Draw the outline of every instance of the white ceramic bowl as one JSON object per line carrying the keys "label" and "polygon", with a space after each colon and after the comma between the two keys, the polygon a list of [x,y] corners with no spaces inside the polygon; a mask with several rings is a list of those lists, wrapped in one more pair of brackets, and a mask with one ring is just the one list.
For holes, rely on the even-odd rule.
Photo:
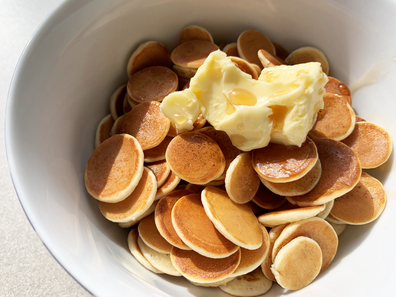
{"label": "white ceramic bowl", "polygon": [[[83,180],[86,162],[93,150],[94,136],[98,122],[107,114],[109,97],[116,88],[127,80],[126,65],[130,55],[140,42],[157,39],[171,49],[176,44],[180,30],[190,24],[202,25],[213,34],[216,43],[234,42],[239,34],[246,29],[259,29],[272,40],[285,46],[288,50],[307,45],[315,46],[323,50],[329,59],[331,75],[351,85],[369,70],[376,83],[357,90],[353,97],[354,109],[359,115],[386,128],[396,140],[395,114],[396,110],[396,1],[361,1],[355,0],[307,1],[246,0],[242,1],[210,0],[191,1],[159,0],[141,1],[112,0],[70,0],[63,3],[40,27],[28,45],[18,65],[11,87],[6,113],[6,145],[10,168],[15,187],[26,214],[45,245],[66,270],[88,290],[98,296],[229,296],[219,290],[195,287],[182,278],[155,275],[139,265],[129,253],[126,242],[127,232],[103,218],[99,211],[97,202],[86,193]],[[394,278],[396,274],[396,240],[394,235],[396,223],[396,189],[393,153],[387,164],[371,172],[383,182],[388,195],[388,206],[378,221],[365,226],[350,226],[340,238],[339,250],[331,266],[308,287],[289,295],[294,296],[394,296]],[[267,296],[279,296],[284,291],[278,286],[274,286]]]}

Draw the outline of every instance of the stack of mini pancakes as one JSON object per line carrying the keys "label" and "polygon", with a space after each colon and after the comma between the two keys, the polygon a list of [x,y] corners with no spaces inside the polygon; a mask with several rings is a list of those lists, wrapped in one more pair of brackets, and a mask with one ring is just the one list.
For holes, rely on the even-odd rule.
{"label": "stack of mini pancakes", "polygon": [[235,147],[225,132],[215,130],[201,115],[194,124],[193,130],[180,134],[160,110],[160,101],[170,93],[188,87],[189,80],[210,53],[220,48],[229,55],[240,69],[257,79],[262,69],[283,64],[293,64],[316,61],[322,64],[323,71],[327,74],[329,67],[324,53],[313,47],[302,47],[289,54],[282,46],[272,42],[260,32],[249,30],[240,34],[237,42],[216,46],[210,33],[200,26],[189,26],[180,33],[178,46],[170,53],[160,42],[151,41],[141,44],[133,53],[127,66],[128,82],[117,89],[110,98],[110,114],[99,123],[96,133],[95,150],[87,162],[85,181],[88,192],[99,201],[99,207],[104,217],[124,228],[132,228],[128,236],[129,249],[138,262],[152,272],[184,277],[195,285],[217,287],[233,296],[254,296],[265,294],[275,282],[288,290],[297,290],[306,286],[329,266],[337,251],[338,237],[348,225],[366,224],[378,218],[386,205],[386,195],[381,183],[361,169],[371,169],[384,164],[390,156],[392,145],[389,135],[384,129],[355,115],[348,86],[330,76],[324,96],[324,108],[319,113],[316,123],[301,147],[275,144],[249,152],[244,152]]}

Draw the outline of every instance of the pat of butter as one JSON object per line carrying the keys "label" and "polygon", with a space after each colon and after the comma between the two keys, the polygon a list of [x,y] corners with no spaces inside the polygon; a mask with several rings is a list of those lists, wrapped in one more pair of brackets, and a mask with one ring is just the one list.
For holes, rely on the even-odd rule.
{"label": "pat of butter", "polygon": [[[325,91],[324,87],[328,80],[326,75],[322,72],[320,63],[308,63],[291,66],[278,66],[264,69],[258,80],[252,79],[250,75],[243,72],[221,51],[217,51],[210,54],[191,80],[189,89],[168,95],[161,104],[162,111],[175,125],[180,132],[189,131],[198,116],[197,109],[199,109],[208,122],[216,129],[225,131],[235,146],[244,151],[248,151],[266,146],[270,141],[287,145],[294,145],[301,146],[314,123],[319,110],[323,108],[323,95]],[[192,105],[186,108],[182,105],[189,98]],[[183,114],[187,121],[178,121],[177,115]]]}

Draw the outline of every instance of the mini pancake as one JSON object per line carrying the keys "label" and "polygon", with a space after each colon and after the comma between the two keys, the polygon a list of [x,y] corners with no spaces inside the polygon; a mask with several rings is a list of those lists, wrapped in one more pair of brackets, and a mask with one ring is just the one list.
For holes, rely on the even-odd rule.
{"label": "mini pancake", "polygon": [[261,227],[256,217],[249,207],[245,205],[233,202],[228,196],[226,192],[215,187],[207,187],[201,192],[202,203],[206,214],[219,232],[232,242],[237,245],[249,250],[254,250],[259,248],[263,243]]}
{"label": "mini pancake", "polygon": [[257,72],[253,66],[248,62],[238,57],[231,57],[231,61],[242,71],[250,75],[252,78],[257,80],[258,79],[258,75]]}
{"label": "mini pancake", "polygon": [[324,204],[352,190],[359,181],[361,173],[361,168],[359,160],[356,154],[347,146],[340,142],[328,139],[316,139],[315,143],[317,147],[322,168],[322,173],[319,181],[315,187],[311,191],[306,194],[298,196],[289,196],[285,197],[293,204],[296,204],[300,206],[311,206]]}
{"label": "mini pancake", "polygon": [[272,67],[282,65],[282,64],[278,59],[268,52],[266,50],[260,49],[258,52],[258,57],[261,63],[264,68]]}
{"label": "mini pancake", "polygon": [[131,253],[134,257],[142,266],[151,271],[158,274],[161,274],[162,272],[152,266],[143,255],[139,247],[137,242],[139,237],[136,227],[129,232],[127,240],[129,249]]}
{"label": "mini pancake", "polygon": [[170,173],[170,169],[166,161],[164,160],[160,161],[158,161],[153,163],[147,164],[144,165],[153,172],[156,178],[157,182],[157,186],[158,188],[162,186],[169,175]]}
{"label": "mini pancake", "polygon": [[271,269],[279,285],[286,289],[293,290],[298,290],[308,285],[316,278],[320,271],[322,264],[322,252],[320,246],[315,241],[310,238],[302,236],[300,236],[292,240],[281,249],[276,257]]}
{"label": "mini pancake", "polygon": [[177,234],[173,226],[171,216],[172,210],[174,205],[180,198],[193,192],[186,190],[176,190],[166,195],[159,200],[156,208],[155,209],[155,223],[159,232],[164,239],[172,245],[180,249],[187,250],[191,250],[180,238]]}
{"label": "mini pancake", "polygon": [[203,256],[200,254],[191,250],[183,250],[173,247],[171,254],[171,260],[175,268],[186,278],[190,281],[197,283],[211,283],[223,280],[231,276],[231,275],[236,269],[239,264],[241,256],[241,253],[239,249],[234,253],[226,258],[218,259],[214,259]]}
{"label": "mini pancake", "polygon": [[124,125],[126,118],[127,114],[124,114],[117,118],[113,124],[112,128],[110,132],[110,136],[116,135],[117,134],[121,134],[125,132],[123,132],[124,126]]}
{"label": "mini pancake", "polygon": [[143,214],[132,220],[122,223],[118,223],[118,225],[122,228],[129,228],[138,224],[141,220],[149,215],[154,212],[158,201],[154,201],[151,205]]}
{"label": "mini pancake", "polygon": [[162,185],[162,186],[158,188],[155,198],[155,200],[159,200],[159,199],[173,191],[179,184],[181,180],[180,177],[179,177],[171,171],[169,175],[165,181]]}
{"label": "mini pancake", "polygon": [[262,224],[267,227],[274,227],[283,224],[295,222],[304,219],[310,218],[315,216],[319,213],[325,209],[325,205],[317,205],[319,206],[304,207],[292,209],[284,210],[278,210],[263,214],[258,217],[258,221]]}
{"label": "mini pancake", "polygon": [[275,55],[275,49],[273,45],[269,39],[263,34],[257,31],[252,30],[248,30],[241,33],[238,38],[237,43],[238,52],[240,57],[244,59],[250,63],[253,63],[259,66],[262,65],[258,57],[258,52],[261,48],[274,55]]}
{"label": "mini pancake", "polygon": [[185,67],[177,65],[173,65],[172,68],[175,73],[180,77],[186,79],[191,79],[196,74],[197,70],[197,68]]}
{"label": "mini pancake", "polygon": [[132,108],[128,101],[128,97],[126,96],[124,96],[123,105],[123,110],[124,114],[129,112],[129,110],[130,112]]}
{"label": "mini pancake", "polygon": [[138,140],[143,150],[143,151],[158,146],[164,139],[167,135],[170,125],[170,120],[163,114],[158,102],[150,101],[152,102],[143,102],[131,110],[127,115],[124,124],[124,132],[133,136]]}
{"label": "mini pancake", "polygon": [[267,146],[263,148],[254,150],[252,152],[252,164],[258,175],[264,179],[274,183],[280,183],[289,182],[300,179],[305,175],[313,168],[317,161],[318,155],[315,143],[307,137],[306,141],[300,147],[296,146],[287,146],[279,144],[271,143]]}
{"label": "mini pancake", "polygon": [[188,67],[197,69],[201,66],[210,53],[219,49],[217,46],[211,42],[206,40],[191,40],[183,43],[179,45],[172,51],[171,55],[171,59],[174,64],[184,67]]}
{"label": "mini pancake", "polygon": [[358,122],[350,136],[342,141],[356,153],[360,161],[362,168],[365,169],[375,168],[385,163],[391,155],[392,149],[392,142],[389,133],[384,129],[378,125],[370,122]]}
{"label": "mini pancake", "polygon": [[126,93],[126,86],[125,84],[121,86],[111,95],[110,102],[110,111],[114,121],[119,117],[123,115],[124,114],[123,107],[124,98]]}
{"label": "mini pancake", "polygon": [[178,90],[183,90],[188,83],[190,82],[190,79],[185,78],[178,76]]}
{"label": "mini pancake", "polygon": [[100,201],[99,206],[100,210],[105,217],[109,220],[113,222],[122,223],[130,221],[135,220],[147,211],[150,207],[154,201],[155,194],[157,189],[155,177],[153,173],[145,167],[142,176],[137,186],[131,194],[127,198],[122,201],[115,203],[108,203]]}
{"label": "mini pancake", "polygon": [[333,209],[334,204],[334,200],[332,200],[324,204],[325,205],[325,209],[321,211],[321,212],[317,214],[318,217],[324,219],[330,214],[332,207]]}
{"label": "mini pancake", "polygon": [[153,213],[141,220],[138,226],[139,235],[146,245],[158,252],[163,253],[170,254],[172,246],[169,242],[164,239],[157,229],[154,217],[154,213]]}
{"label": "mini pancake", "polygon": [[194,25],[190,25],[182,30],[179,37],[179,44],[181,44],[187,41],[194,40],[205,40],[213,43],[213,39],[210,33],[205,29],[199,26]]}
{"label": "mini pancake", "polygon": [[312,138],[323,138],[341,141],[350,135],[354,129],[356,117],[354,112],[345,97],[329,93],[325,93],[323,97],[324,104],[324,108],[319,111],[315,124],[309,132],[309,136]]}
{"label": "mini pancake", "polygon": [[223,186],[225,184],[225,180],[221,179],[218,179],[214,180],[202,186],[205,186],[203,187],[212,186],[216,187],[220,186]]}
{"label": "mini pancake", "polygon": [[149,41],[139,45],[139,46],[133,53],[128,62],[127,67],[127,73],[129,77],[130,77],[137,72],[145,68],[153,66],[159,66],[170,67],[171,62],[169,53],[165,46],[158,42],[153,41]]}
{"label": "mini pancake", "polygon": [[144,151],[144,162],[149,163],[157,162],[158,161],[165,160],[165,154],[167,147],[172,139],[172,137],[166,136],[162,142],[157,146],[153,148]]}
{"label": "mini pancake", "polygon": [[345,230],[347,226],[348,225],[344,223],[340,224],[337,223],[337,224],[330,221],[326,219],[326,220],[333,228],[337,235],[338,236],[340,236],[341,235],[344,230],[345,232]]}
{"label": "mini pancake", "polygon": [[204,134],[196,132],[186,132],[173,138],[166,151],[166,159],[172,171],[182,179],[193,184],[205,184],[221,176],[224,171],[226,163],[224,155],[216,141]]}
{"label": "mini pancake", "polygon": [[225,185],[227,193],[229,197],[233,201],[240,204],[245,203],[253,199],[258,189],[260,184],[260,180],[257,174],[253,168],[251,164],[251,158],[249,153],[241,153],[231,162],[229,167],[226,172]]}
{"label": "mini pancake", "polygon": [[386,194],[381,182],[368,174],[363,172],[359,182],[351,191],[334,200],[334,205],[331,211],[333,217],[345,223],[353,225],[360,225],[369,223],[378,218],[385,208],[386,202]]}
{"label": "mini pancake", "polygon": [[178,235],[186,245],[198,253],[206,257],[213,258],[226,258],[240,250],[238,246],[227,239],[215,228],[212,222],[208,217],[201,202],[201,194],[189,194],[179,199],[173,207],[172,212],[172,224]]}
{"label": "mini pancake", "polygon": [[267,254],[268,254],[270,242],[268,232],[264,226],[260,226],[262,231],[263,239],[263,243],[260,248],[254,250],[250,250],[241,248],[241,260],[239,264],[237,269],[233,272],[232,277],[240,276],[248,273],[254,270],[262,264],[263,262]]}
{"label": "mini pancake", "polygon": [[231,44],[227,44],[222,50],[224,52],[229,56],[239,57],[237,46],[237,43],[229,43]]}
{"label": "mini pancake", "polygon": [[234,277],[228,277],[222,280],[213,282],[201,283],[194,282],[190,280],[186,279],[190,282],[196,286],[207,287],[218,287],[226,284],[236,278]]}
{"label": "mini pancake", "polygon": [[169,275],[176,276],[181,276],[181,275],[174,267],[170,258],[170,254],[160,253],[151,248],[144,243],[144,242],[139,235],[137,242],[140,249],[143,255],[146,259],[153,267],[162,272]]}
{"label": "mini pancake", "polygon": [[249,207],[256,216],[261,214],[266,211],[262,208],[256,204],[251,201],[248,202],[244,204]]}
{"label": "mini pancake", "polygon": [[286,57],[285,62],[290,65],[292,65],[310,62],[319,62],[321,63],[322,71],[327,75],[329,72],[329,65],[326,57],[323,52],[316,48],[312,47],[302,47],[297,49],[292,52]]}
{"label": "mini pancake", "polygon": [[206,186],[204,185],[197,185],[189,183],[190,184],[187,184],[185,189],[191,191],[195,193],[201,193],[202,191]]}
{"label": "mini pancake", "polygon": [[325,86],[326,92],[342,96],[346,98],[350,106],[352,106],[352,100],[351,93],[347,85],[336,79],[334,77],[328,76],[328,81]]}
{"label": "mini pancake", "polygon": [[[129,96],[128,92],[126,92],[125,95],[125,97],[129,104],[131,108],[132,109],[137,106],[140,102],[136,101]],[[125,102],[125,99],[124,100]]]}
{"label": "mini pancake", "polygon": [[225,158],[225,162],[226,162],[225,168],[222,174],[219,178],[221,179],[225,179],[226,173],[230,165],[230,164],[242,151],[235,147],[232,143],[227,133],[223,131],[217,130],[212,127],[209,126],[202,129],[199,132],[208,136],[214,140],[216,141],[216,142],[219,146]]}
{"label": "mini pancake", "polygon": [[88,160],[85,173],[85,185],[88,192],[95,198],[100,201],[111,203],[119,202],[125,199],[134,191],[138,184],[143,173],[143,153],[139,144],[135,138],[129,135],[121,134],[112,136],[99,145],[94,151]]}
{"label": "mini pancake", "polygon": [[274,262],[279,251],[283,247],[295,238],[302,236],[309,237],[318,243],[322,251],[322,264],[321,271],[323,271],[329,266],[335,255],[338,247],[338,238],[336,233],[329,223],[322,219],[317,217],[311,218],[292,223],[285,227],[278,238],[275,241],[272,253],[272,261]]}
{"label": "mini pancake", "polygon": [[275,49],[276,54],[276,58],[277,57],[282,60],[285,60],[289,53],[284,47],[277,43],[273,42],[272,43]]}
{"label": "mini pancake", "polygon": [[322,171],[321,163],[319,159],[318,159],[314,167],[305,175],[301,178],[297,180],[289,182],[281,183],[273,183],[266,180],[260,177],[261,182],[271,191],[276,194],[283,196],[294,196],[303,195],[309,192],[316,186],[320,179]]}
{"label": "mini pancake", "polygon": [[331,215],[331,212],[326,218],[325,220],[329,222],[329,223],[336,224],[345,224],[345,223],[335,218]]}
{"label": "mini pancake", "polygon": [[97,148],[102,142],[110,137],[110,133],[112,128],[114,124],[114,120],[111,114],[109,114],[101,120],[97,128],[95,138],[95,148]]}
{"label": "mini pancake", "polygon": [[256,72],[258,77],[259,77],[261,73],[261,69],[257,64],[251,63],[249,64],[254,68]]}
{"label": "mini pancake", "polygon": [[154,66],[143,69],[136,73],[129,79],[127,87],[128,93],[130,97],[134,100],[138,102],[155,101],[161,101],[169,94],[177,90],[178,84],[178,78],[177,74],[168,68],[161,66]]}
{"label": "mini pancake", "polygon": [[172,123],[170,123],[170,128],[168,132],[167,136],[172,137],[172,138],[178,135],[178,131],[174,124]]}
{"label": "mini pancake", "polygon": [[260,184],[258,190],[252,200],[255,204],[264,209],[271,210],[279,208],[281,206],[287,201],[285,197],[280,196],[276,194],[271,191],[261,183]]}
{"label": "mini pancake", "polygon": [[264,294],[270,290],[272,286],[272,281],[269,280],[264,276],[262,271],[258,268],[253,271],[246,274],[240,277],[238,277],[224,285],[220,286],[220,289],[226,293],[235,296],[247,297],[254,296],[258,296]]}
{"label": "mini pancake", "polygon": [[276,282],[276,280],[271,270],[272,263],[272,252],[274,244],[276,240],[280,235],[283,230],[288,224],[282,224],[284,225],[279,225],[273,228],[269,231],[269,239],[270,241],[269,246],[269,250],[264,260],[261,265],[262,272],[263,272],[266,277],[270,280],[274,282]]}
{"label": "mini pancake", "polygon": [[190,131],[195,131],[201,129],[205,125],[207,121],[206,120],[203,116],[202,113],[200,113],[197,118],[193,124],[193,129]]}
{"label": "mini pancake", "polygon": [[355,119],[356,124],[358,122],[366,122],[366,120],[361,117],[357,115],[356,116],[356,121]]}

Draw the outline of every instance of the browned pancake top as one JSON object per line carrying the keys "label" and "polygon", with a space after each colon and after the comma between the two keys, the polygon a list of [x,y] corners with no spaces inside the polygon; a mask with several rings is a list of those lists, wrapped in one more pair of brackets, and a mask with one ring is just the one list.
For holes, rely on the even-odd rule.
{"label": "browned pancake top", "polygon": [[267,51],[263,49],[260,49],[258,52],[258,56],[261,63],[264,68],[276,66],[284,64],[285,63],[282,63],[274,56]]}
{"label": "browned pancake top", "polygon": [[157,186],[160,187],[165,181],[169,175],[170,173],[170,169],[166,161],[164,160],[160,161],[154,162],[153,163],[145,164],[145,166],[153,172],[156,178],[157,182]]}
{"label": "browned pancake top", "polygon": [[228,56],[240,57],[239,56],[237,46],[237,45],[235,42],[234,44],[230,44],[225,46],[223,50],[227,55]]}
{"label": "browned pancake top", "polygon": [[258,50],[263,49],[270,53],[270,54],[275,55],[274,47],[270,41],[265,35],[260,32],[252,30],[247,30],[240,34],[237,42],[239,55],[250,63],[253,63],[257,65],[262,65],[258,57]]}
{"label": "browned pancake top", "polygon": [[197,68],[202,65],[205,60],[210,53],[219,49],[217,46],[211,42],[206,40],[190,40],[179,45],[172,51],[171,55],[171,59],[174,64],[181,66],[188,67]]}
{"label": "browned pancake top", "polygon": [[145,162],[153,162],[163,160],[165,159],[165,154],[167,147],[172,139],[172,137],[166,136],[164,140],[157,146],[151,149],[145,150],[144,152]]}
{"label": "browned pancake top", "polygon": [[157,228],[154,218],[154,212],[141,220],[138,227],[139,235],[146,244],[150,247],[160,252],[169,253],[171,252],[172,245],[162,237]]}
{"label": "browned pancake top", "polygon": [[179,44],[192,40],[206,40],[212,42],[213,42],[213,40],[211,34],[205,29],[201,27],[195,25],[191,25],[183,29],[179,37]]}
{"label": "browned pancake top", "polygon": [[250,63],[238,57],[231,57],[231,61],[242,71],[250,75],[254,79],[258,79],[258,75],[256,71]]}
{"label": "browned pancake top", "polygon": [[346,99],[349,104],[352,105],[351,93],[347,85],[336,79],[334,77],[328,76],[328,80],[329,79],[326,85],[325,86],[326,92],[339,95],[341,96],[345,96]]}
{"label": "browned pancake top", "polygon": [[260,184],[259,188],[257,191],[252,201],[259,206],[264,209],[272,210],[277,208],[281,206],[286,202],[286,198],[282,196],[276,194],[272,192],[266,187],[261,183]]}

